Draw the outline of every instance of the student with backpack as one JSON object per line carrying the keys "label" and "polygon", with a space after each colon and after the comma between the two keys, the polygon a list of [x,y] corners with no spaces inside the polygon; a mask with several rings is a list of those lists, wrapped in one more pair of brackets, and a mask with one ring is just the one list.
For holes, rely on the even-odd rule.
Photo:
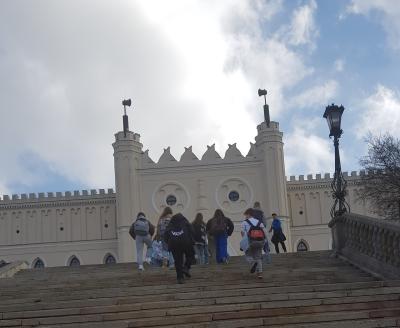
{"label": "student with backpack", "polygon": [[216,254],[216,259],[217,263],[228,263],[227,241],[228,237],[232,235],[234,228],[233,222],[228,218],[224,216],[222,210],[217,209],[214,214],[213,218],[208,221],[207,224],[206,229],[214,239]]}
{"label": "student with backpack", "polygon": [[189,271],[193,262],[195,261],[194,256],[193,242],[194,234],[192,226],[186,218],[180,213],[173,215],[166,230],[164,235],[164,239],[168,246],[169,252],[170,250],[174,258],[177,281],[180,285],[184,283],[184,276],[190,278],[191,276]]}
{"label": "student with backpack", "polygon": [[248,246],[245,252],[246,256],[250,259],[251,266],[250,273],[253,273],[257,271],[257,277],[262,280],[262,251],[266,241],[267,232],[263,223],[259,220],[254,217],[254,212],[252,208],[248,208],[244,213],[245,219],[242,223],[242,227],[241,234],[243,238],[247,236],[248,242]]}
{"label": "student with backpack", "polygon": [[[260,220],[264,225],[264,227],[267,227],[267,220],[265,216],[263,210],[262,212],[261,206],[259,201],[254,202],[253,211],[254,218]],[[270,263],[271,262],[270,251],[269,245],[268,238],[265,238],[265,243],[263,248],[265,255],[265,259],[267,263]]]}
{"label": "student with backpack", "polygon": [[193,220],[192,225],[194,232],[194,241],[195,243],[194,248],[196,255],[198,265],[199,264],[206,264],[208,259],[208,248],[207,241],[206,226],[203,220],[203,216],[202,213],[197,213],[197,214],[194,221]]}
{"label": "student with backpack", "polygon": [[152,240],[151,236],[154,234],[155,228],[146,218],[144,212],[139,212],[136,220],[132,224],[129,232],[133,239],[135,239],[136,244],[137,258],[138,268],[140,271],[144,271],[143,262],[143,250],[145,244],[147,246],[146,257],[145,261],[149,264],[151,263],[152,247]]}

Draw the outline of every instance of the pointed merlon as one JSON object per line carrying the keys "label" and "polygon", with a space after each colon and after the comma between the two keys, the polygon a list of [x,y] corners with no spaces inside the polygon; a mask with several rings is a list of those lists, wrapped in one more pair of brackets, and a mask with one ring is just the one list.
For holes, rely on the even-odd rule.
{"label": "pointed merlon", "polygon": [[147,164],[151,164],[155,162],[150,158],[149,154],[149,150],[148,148],[145,152],[144,150],[143,157],[143,163]]}
{"label": "pointed merlon", "polygon": [[170,147],[166,147],[168,148],[165,148],[163,153],[160,158],[158,162],[158,164],[164,164],[172,162],[176,162],[176,160],[172,155],[170,152]]}
{"label": "pointed merlon", "polygon": [[185,147],[184,146],[185,150],[180,159],[181,162],[187,162],[198,161],[198,159],[196,155],[192,152],[192,146],[188,146],[190,147]]}
{"label": "pointed merlon", "polygon": [[255,143],[250,142],[250,148],[248,154],[247,153],[246,157],[255,157],[256,155]]}
{"label": "pointed merlon", "polygon": [[242,159],[243,157],[243,156],[239,150],[236,145],[236,143],[232,144],[228,144],[228,148],[225,154],[225,160],[233,160]]}
{"label": "pointed merlon", "polygon": [[202,159],[203,160],[213,162],[211,161],[215,161],[221,159],[221,157],[215,149],[215,144],[214,144],[210,146],[207,146],[207,151],[203,154]]}

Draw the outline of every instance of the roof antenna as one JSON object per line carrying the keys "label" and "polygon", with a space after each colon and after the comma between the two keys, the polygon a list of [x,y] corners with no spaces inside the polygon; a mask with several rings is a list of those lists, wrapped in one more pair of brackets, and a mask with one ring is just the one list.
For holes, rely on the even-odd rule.
{"label": "roof antenna", "polygon": [[263,107],[264,109],[264,119],[267,125],[267,127],[270,127],[270,121],[269,106],[266,102],[266,100],[267,90],[263,89],[258,89],[258,95],[261,96],[259,97],[264,96],[265,103]]}

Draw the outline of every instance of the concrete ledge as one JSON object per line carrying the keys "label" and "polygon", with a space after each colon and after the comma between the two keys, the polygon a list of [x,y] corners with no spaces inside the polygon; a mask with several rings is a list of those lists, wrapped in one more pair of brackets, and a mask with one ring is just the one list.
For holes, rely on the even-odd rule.
{"label": "concrete ledge", "polygon": [[19,271],[25,269],[26,269],[29,267],[27,262],[23,261],[16,261],[11,263],[10,263],[0,268],[0,279],[3,278],[9,278],[13,276]]}

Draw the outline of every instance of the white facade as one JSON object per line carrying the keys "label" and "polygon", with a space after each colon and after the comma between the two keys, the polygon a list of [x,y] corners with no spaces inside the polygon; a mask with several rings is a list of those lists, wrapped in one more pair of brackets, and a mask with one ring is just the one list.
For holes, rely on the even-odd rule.
{"label": "white facade", "polygon": [[[201,212],[206,219],[211,218],[216,208],[220,208],[235,224],[235,232],[229,240],[229,252],[233,255],[239,254],[240,224],[243,218],[242,212],[259,200],[266,215],[276,212],[282,220],[287,239],[286,243],[289,251],[296,251],[300,242],[310,250],[330,249],[331,235],[327,224],[330,219],[329,211],[332,203],[329,175],[323,178],[319,175],[314,179],[309,175],[306,181],[301,175],[297,180],[293,176],[286,182],[282,137],[278,123],[272,121],[268,127],[264,122],[257,127],[257,135],[247,155],[243,156],[234,144],[230,145],[223,158],[215,151],[214,145],[210,146],[199,160],[188,146],[178,162],[167,147],[158,162],[154,163],[143,149],[139,134],[118,132],[115,136],[114,149],[116,193],[112,189],[96,191],[48,194],[13,195],[11,199],[5,195],[0,201],[0,260],[25,260],[33,266],[40,260],[46,266],[63,266],[79,260],[80,264],[99,264],[114,259],[120,262],[135,261],[135,246],[128,229],[139,211],[143,211],[152,222],[156,223],[163,208],[169,203],[174,212],[182,212],[191,222],[197,212]],[[357,182],[360,178],[353,172],[348,178],[349,199],[352,212],[366,214],[366,205],[357,202]]]}

